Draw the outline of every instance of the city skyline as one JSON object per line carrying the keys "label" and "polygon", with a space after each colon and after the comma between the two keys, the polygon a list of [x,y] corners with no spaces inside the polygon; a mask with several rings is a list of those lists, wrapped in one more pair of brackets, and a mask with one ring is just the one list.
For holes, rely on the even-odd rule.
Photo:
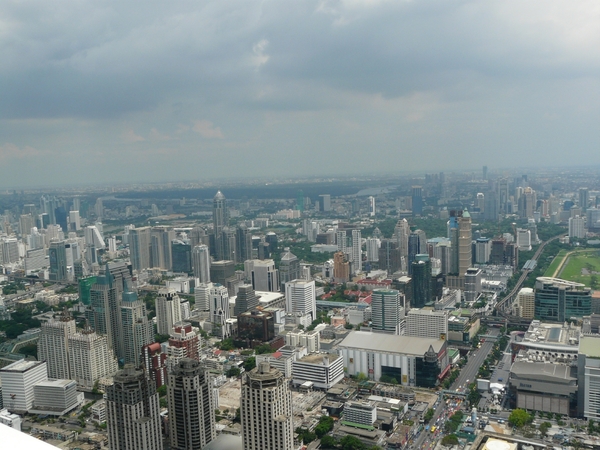
{"label": "city skyline", "polygon": [[[600,119],[597,59],[600,38],[595,27],[600,11],[593,2],[526,4],[518,2],[463,2],[455,4],[436,2],[305,2],[292,6],[272,2],[229,2],[148,4],[141,15],[129,2],[111,6],[62,4],[52,8],[44,3],[4,4],[0,8],[8,38],[0,40],[5,59],[0,75],[5,87],[0,95],[0,156],[3,184],[11,186],[158,181],[197,179],[199,168],[208,168],[210,178],[271,175],[284,162],[293,168],[293,175],[330,175],[360,173],[456,170],[483,166],[600,164],[598,133],[591,132]],[[343,154],[334,164],[314,164],[321,159]]]}

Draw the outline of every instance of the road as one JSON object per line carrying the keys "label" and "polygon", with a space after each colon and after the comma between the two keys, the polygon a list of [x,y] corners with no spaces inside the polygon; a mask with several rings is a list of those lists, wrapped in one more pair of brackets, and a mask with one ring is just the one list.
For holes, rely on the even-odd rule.
{"label": "road", "polygon": [[[503,312],[507,309],[510,309],[513,297],[518,293],[521,287],[525,280],[533,270],[523,270],[521,275],[518,281],[514,287],[509,294],[504,297],[501,301],[497,303],[495,307],[499,312]],[[565,235],[561,234],[551,238],[540,245],[531,259],[532,260],[537,261],[540,255],[547,244]]]}
{"label": "road", "polygon": [[[466,364],[461,371],[459,376],[455,381],[451,387],[451,390],[460,391],[458,390],[467,389],[469,383],[474,382],[479,369],[493,348],[495,340],[487,339],[481,346],[481,348],[477,349],[470,355]],[[499,335],[499,330],[495,328],[490,328],[487,333],[488,335],[497,336]]]}

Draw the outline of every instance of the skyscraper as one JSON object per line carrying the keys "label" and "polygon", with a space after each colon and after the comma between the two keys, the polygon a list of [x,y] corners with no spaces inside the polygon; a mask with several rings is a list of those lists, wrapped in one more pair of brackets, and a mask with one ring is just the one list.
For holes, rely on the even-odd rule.
{"label": "skyscraper", "polygon": [[236,232],[236,245],[235,258],[238,263],[242,263],[247,260],[252,259],[252,234],[246,225],[242,223],[237,227]]}
{"label": "skyscraper", "polygon": [[133,269],[139,271],[149,268],[151,263],[150,258],[151,234],[150,227],[144,227],[140,228],[136,228],[129,230],[129,237],[130,257]]}
{"label": "skyscraper", "polygon": [[55,379],[69,379],[71,375],[69,363],[69,337],[76,333],[76,326],[75,321],[66,309],[57,320],[56,318],[42,324],[40,336],[38,342],[38,360],[47,362],[48,377]]}
{"label": "skyscraper", "polygon": [[201,244],[193,247],[192,252],[192,264],[194,273],[194,277],[198,278],[200,281],[200,283],[210,283],[210,254],[208,246]]}
{"label": "skyscraper", "polygon": [[421,308],[423,307],[432,300],[431,263],[428,254],[420,254],[415,256],[415,260],[412,265],[412,281],[413,293],[411,303],[411,307],[417,308]]}
{"label": "skyscraper", "polygon": [[361,231],[356,229],[352,231],[352,240],[351,259],[354,273],[358,273],[362,272],[362,244]]}
{"label": "skyscraper", "polygon": [[229,213],[225,196],[224,196],[219,189],[213,200],[213,230],[215,245],[214,252],[217,260],[222,260],[229,259],[224,257],[224,245],[222,233],[224,227],[228,225],[229,221]]}
{"label": "skyscraper", "polygon": [[192,259],[191,252],[192,248],[188,241],[177,239],[171,242],[172,270],[176,273],[185,273],[187,274],[192,272]]}
{"label": "skyscraper", "polygon": [[181,317],[180,298],[174,289],[164,288],[159,290],[156,300],[156,314],[157,332],[158,334],[167,335],[171,332],[173,325],[181,321]]}
{"label": "skyscraper", "polygon": [[50,281],[66,281],[68,277],[67,257],[65,241],[54,241],[50,243],[49,252],[48,250],[50,268],[49,277]]}
{"label": "skyscraper", "polygon": [[169,227],[164,227],[153,227],[151,230],[150,261],[151,267],[155,267],[170,270],[172,269],[172,261],[171,244],[176,236],[174,231]]}
{"label": "skyscraper", "polygon": [[418,216],[422,215],[423,210],[423,206],[422,187],[420,186],[412,186],[412,216]]}
{"label": "skyscraper", "polygon": [[279,268],[279,274],[281,286],[281,291],[285,290],[285,283],[297,279],[301,277],[300,262],[296,256],[290,251],[289,247],[286,247],[281,257]]}
{"label": "skyscraper", "polygon": [[161,422],[160,415],[159,397],[154,383],[149,380],[141,369],[136,369],[131,365],[126,365],[124,370],[120,371],[114,378],[114,384],[107,387],[106,392],[106,409],[109,446],[110,450],[162,450]]}
{"label": "skyscraper", "polygon": [[258,306],[259,302],[259,298],[250,284],[240,285],[239,287],[235,303],[234,314],[236,317],[241,314]]}
{"label": "skyscraper", "polygon": [[372,311],[372,326],[373,330],[397,335],[401,334],[401,324],[405,317],[404,296],[398,291],[391,288],[386,290],[374,290],[372,294],[372,301],[371,305]]}
{"label": "skyscraper", "polygon": [[464,276],[468,268],[472,266],[472,230],[471,217],[468,211],[464,210],[461,217],[458,218],[458,226],[459,230],[458,241],[459,264],[458,268],[459,272],[458,271],[459,276]]}
{"label": "skyscraper", "polygon": [[143,300],[139,299],[136,293],[131,291],[123,293],[121,307],[121,317],[123,348],[123,354],[124,362],[132,364],[137,367],[140,363],[141,350],[143,346],[154,342],[153,325],[148,319],[145,304]]}
{"label": "skyscraper", "polygon": [[241,406],[240,406],[243,448],[247,450],[293,450],[293,421],[291,393],[288,382],[280,371],[270,366],[268,362],[261,362],[256,368],[244,374],[242,380]]}
{"label": "skyscraper", "polygon": [[230,318],[229,297],[227,288],[219,284],[214,283],[210,285],[208,293],[209,297],[209,305],[210,319],[213,324],[213,334],[220,336],[223,340],[230,335],[229,326],[227,322]]}
{"label": "skyscraper", "polygon": [[176,450],[191,450],[202,449],[216,437],[215,424],[214,403],[212,399],[212,387],[206,370],[198,361],[188,358],[183,358],[174,367],[169,375],[168,390],[168,400],[170,439],[171,449]]}
{"label": "skyscraper", "polygon": [[91,391],[96,383],[100,378],[113,376],[117,371],[118,367],[116,359],[113,352],[109,346],[107,337],[104,335],[99,335],[89,327],[69,337],[69,364],[72,375],[68,378],[77,381],[79,388],[85,390]]}
{"label": "skyscraper", "polygon": [[299,313],[303,315],[311,314],[313,322],[316,318],[316,305],[315,282],[297,279],[289,282],[285,284],[286,304],[286,311],[292,313]]}
{"label": "skyscraper", "polygon": [[579,194],[579,206],[582,210],[582,212],[586,212],[587,209],[589,204],[589,189],[587,188],[580,188],[578,192]]}

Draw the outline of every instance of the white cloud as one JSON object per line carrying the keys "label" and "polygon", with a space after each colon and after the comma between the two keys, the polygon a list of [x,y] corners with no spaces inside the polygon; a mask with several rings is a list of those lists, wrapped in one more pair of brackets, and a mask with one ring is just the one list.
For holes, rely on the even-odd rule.
{"label": "white cloud", "polygon": [[199,134],[203,137],[209,139],[216,139],[214,138],[220,139],[225,138],[220,128],[214,126],[212,122],[205,120],[199,120],[193,122],[193,128],[192,126],[193,131]]}

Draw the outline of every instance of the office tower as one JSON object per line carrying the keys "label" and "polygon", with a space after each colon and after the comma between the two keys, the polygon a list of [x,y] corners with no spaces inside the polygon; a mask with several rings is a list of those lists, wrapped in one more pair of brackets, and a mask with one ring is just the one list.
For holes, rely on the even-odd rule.
{"label": "office tower", "polygon": [[396,240],[383,239],[380,244],[378,258],[379,264],[379,268],[388,272],[388,274],[392,274],[402,269],[402,262],[403,258],[401,255],[401,251]]}
{"label": "office tower", "polygon": [[194,450],[203,448],[216,437],[214,408],[215,403],[212,397],[212,384],[205,368],[197,360],[186,358],[180,360],[169,375],[168,392],[169,430],[171,450]]}
{"label": "office tower", "polygon": [[140,228],[129,229],[129,237],[130,257],[133,270],[140,271],[149,268],[151,263],[150,259],[151,231],[150,227],[144,227]]}
{"label": "office tower", "polygon": [[73,210],[69,212],[69,230],[72,231],[78,231],[81,229],[81,225],[79,211],[77,210]]}
{"label": "office tower", "polygon": [[329,194],[323,194],[319,195],[319,210],[322,212],[327,212],[331,211],[331,195]]}
{"label": "office tower", "polygon": [[564,322],[573,318],[580,318],[590,315],[592,311],[591,302],[592,291],[583,284],[554,278],[542,277],[537,277],[535,287],[535,319],[552,322]]}
{"label": "office tower", "polygon": [[468,211],[464,210],[458,220],[458,275],[463,277],[468,268],[472,266],[472,232],[471,217]]}
{"label": "office tower", "polygon": [[280,288],[279,276],[279,272],[275,267],[275,263],[271,258],[266,260],[255,260],[247,261],[246,265],[249,270],[250,279],[251,279],[253,287],[256,291],[279,292]]}
{"label": "office tower", "polygon": [[210,290],[213,286],[213,283],[199,283],[195,288],[194,294],[195,298],[195,309],[206,312],[210,310]]}
{"label": "office tower", "polygon": [[76,324],[66,308],[58,319],[54,318],[51,320],[42,324],[40,336],[38,342],[38,361],[46,361],[47,365],[48,377],[54,379],[69,379],[71,375],[69,363],[69,337],[76,333]]}
{"label": "office tower", "polygon": [[43,213],[38,215],[37,220],[37,224],[36,224],[39,229],[45,229],[50,225],[50,221],[49,214],[45,213]]}
{"label": "office tower", "polygon": [[483,237],[476,239],[475,248],[476,246],[475,255],[475,262],[478,264],[487,264],[490,258],[491,247],[491,243],[489,238]]}
{"label": "office tower", "polygon": [[418,216],[422,215],[423,210],[423,206],[422,187],[420,186],[412,186],[412,216]]}
{"label": "office tower", "polygon": [[[265,242],[268,243],[269,252],[272,253],[278,250],[278,238],[277,234],[271,231],[265,235]],[[258,258],[261,259],[265,259],[263,258]]]}
{"label": "office tower", "polygon": [[66,281],[68,278],[67,257],[66,252],[65,241],[54,241],[50,243],[49,252],[49,258],[50,268],[49,277],[50,281]]}
{"label": "office tower", "polygon": [[339,251],[334,254],[334,266],[333,275],[335,283],[344,283],[350,280],[350,265],[347,261],[347,257],[345,253]]}
{"label": "office tower", "polygon": [[336,241],[338,252],[343,252],[344,254],[348,254],[347,242],[347,238],[346,231],[344,230],[338,230],[336,233]]}
{"label": "office tower", "polygon": [[529,319],[533,320],[535,315],[535,294],[533,288],[521,288],[517,296],[515,303],[515,315],[522,318]]}
{"label": "office tower", "polygon": [[369,213],[371,217],[374,217],[376,214],[376,208],[375,199],[373,196],[369,196]]}
{"label": "office tower", "polygon": [[136,293],[131,291],[123,293],[121,307],[121,319],[122,329],[121,333],[123,342],[123,356],[124,362],[133,364],[137,367],[140,363],[141,350],[143,346],[154,342],[153,323],[148,320],[145,304],[143,300],[139,299]]}
{"label": "office tower", "polygon": [[588,188],[580,188],[578,192],[579,196],[579,201],[578,205],[584,213],[587,209],[589,204],[589,192]]}
{"label": "office tower", "polygon": [[229,324],[226,322],[230,319],[229,296],[227,288],[219,284],[211,284],[208,289],[209,301],[209,312],[210,320],[213,325],[213,334],[220,336],[223,340],[230,335]]}
{"label": "office tower", "polygon": [[408,223],[406,219],[400,219],[397,223],[394,229],[392,239],[396,241],[398,247],[401,252],[401,256],[408,257],[408,240],[410,232],[410,228]]}
{"label": "office tower", "polygon": [[207,245],[200,244],[192,248],[192,264],[194,273],[194,277],[199,279],[200,283],[210,283],[210,254],[209,249]]}
{"label": "office tower", "polygon": [[110,348],[107,336],[98,334],[88,327],[84,330],[74,334],[69,337],[69,364],[72,375],[68,378],[76,380],[81,390],[90,391],[94,388],[96,382],[105,377],[111,377],[116,373],[118,368],[117,361],[111,348]]}
{"label": "office tower", "polygon": [[220,284],[225,285],[227,284],[227,280],[234,276],[235,272],[235,265],[234,261],[226,260],[216,261],[211,262],[209,270],[209,277],[212,282]]}
{"label": "office tower", "polygon": [[401,324],[405,316],[404,297],[399,291],[392,289],[387,290],[374,290],[372,294],[372,300],[371,304],[372,312],[372,329],[375,331],[389,333],[398,335],[401,334]]}
{"label": "office tower", "polygon": [[124,354],[122,334],[121,313],[121,307],[122,299],[114,282],[114,278],[106,267],[105,274],[97,276],[96,283],[90,288],[90,307],[86,309],[86,318],[93,329],[100,334],[106,335],[110,347],[118,358],[123,358]]}
{"label": "office tower", "polygon": [[499,221],[499,208],[498,193],[495,191],[489,191],[485,193],[484,202],[483,219],[489,221]]}
{"label": "office tower", "polygon": [[358,273],[362,272],[362,245],[361,230],[352,230],[352,239],[351,260],[353,267],[354,273]]}
{"label": "office tower", "polygon": [[528,251],[532,249],[531,245],[532,239],[531,235],[531,231],[528,229],[516,228],[516,244],[519,250]]}
{"label": "office tower", "polygon": [[477,193],[476,197],[475,206],[479,211],[480,215],[484,214],[485,206],[485,195],[482,193]]}
{"label": "office tower", "polygon": [[366,238],[366,251],[367,261],[372,262],[379,262],[380,239],[372,237],[374,238]]}
{"label": "office tower", "polygon": [[464,298],[466,302],[474,302],[482,291],[481,281],[482,279],[482,273],[481,269],[475,268],[468,268],[465,274],[465,281]]}
{"label": "office tower", "polygon": [[171,270],[172,265],[171,242],[176,238],[175,231],[168,227],[153,227],[151,230],[150,261],[151,267],[155,267],[164,269]]}
{"label": "office tower", "polygon": [[104,215],[104,211],[103,202],[102,198],[97,198],[96,203],[95,201],[94,211],[97,218],[99,221]]}
{"label": "office tower", "polygon": [[487,180],[488,178],[488,168],[487,166],[483,166],[482,172],[483,178],[483,180]]}
{"label": "office tower", "polygon": [[234,316],[236,317],[240,314],[249,310],[253,309],[257,307],[259,303],[259,298],[250,284],[246,284],[239,286],[238,291],[236,298],[234,310]]}
{"label": "office tower", "polygon": [[156,316],[157,332],[158,334],[167,335],[171,332],[173,325],[181,321],[181,317],[180,298],[174,288],[163,288],[159,290],[156,300]]}
{"label": "office tower", "polygon": [[[40,207],[42,214],[47,214],[48,220],[48,224],[56,225],[55,211],[58,206],[58,200],[56,197],[48,196],[43,195],[40,199]],[[43,226],[39,228],[46,228]]]}
{"label": "office tower", "polygon": [[236,254],[236,229],[226,226],[222,228],[220,239],[221,251],[220,259],[227,260],[238,261]]}
{"label": "office tower", "polygon": [[286,311],[292,313],[299,313],[303,315],[311,314],[313,322],[316,318],[316,293],[315,282],[297,279],[289,282],[285,284],[286,304]]}
{"label": "office tower", "polygon": [[30,233],[32,228],[35,227],[35,221],[32,215],[30,214],[24,214],[20,216],[19,224],[20,222],[20,231],[22,238],[26,238]]}
{"label": "office tower", "polygon": [[192,228],[188,234],[190,241],[190,245],[193,247],[204,244],[204,245],[208,245],[209,240],[205,230],[198,226]]}
{"label": "office tower", "polygon": [[27,245],[30,250],[41,249],[45,248],[45,242],[44,235],[40,233],[37,227],[33,227],[30,231],[27,237]]}
{"label": "office tower", "polygon": [[21,414],[26,413],[33,408],[34,400],[34,387],[38,382],[48,381],[46,362],[40,361],[19,360],[0,369],[0,384],[2,388],[2,400],[3,406],[11,412]]}
{"label": "office tower", "polygon": [[161,344],[155,341],[154,343],[148,344],[142,347],[141,354],[141,364],[147,377],[154,382],[157,389],[167,383],[167,370],[166,361],[167,355],[162,350]]}
{"label": "office tower", "polygon": [[279,274],[281,287],[281,291],[284,291],[285,287],[285,283],[296,279],[301,278],[301,273],[300,262],[298,258],[290,251],[289,247],[286,247],[283,254],[282,254],[279,266]]}
{"label": "office tower", "polygon": [[518,198],[518,206],[519,216],[522,218],[533,218],[533,213],[535,212],[536,208],[537,199],[535,191],[529,187],[526,187],[523,191],[522,195]]}
{"label": "office tower", "polygon": [[247,260],[252,259],[252,233],[244,223],[240,223],[236,229],[236,248],[235,255],[237,263],[242,263]]}
{"label": "office tower", "polygon": [[406,328],[405,335],[413,337],[447,340],[448,330],[448,311],[444,310],[418,309],[411,309],[406,316]]}
{"label": "office tower", "polygon": [[243,375],[240,412],[241,416],[242,435],[243,449],[248,450],[293,450],[293,418],[291,393],[288,382],[280,371],[271,367],[268,362],[261,362],[258,366]]}
{"label": "office tower", "polygon": [[200,336],[198,334],[198,329],[194,327],[189,323],[185,322],[181,322],[174,325],[173,329],[171,330],[166,348],[167,358],[166,362],[169,373],[175,367],[182,358],[190,358],[195,360],[199,360],[199,350],[201,346]]}
{"label": "office tower", "polygon": [[568,219],[568,238],[585,238],[586,235],[585,230],[585,219],[579,216],[575,216]]}
{"label": "office tower", "polygon": [[412,279],[413,293],[411,303],[411,307],[418,308],[422,308],[432,300],[431,277],[431,262],[427,254],[420,254],[415,256],[415,260],[412,265]]}
{"label": "office tower", "polygon": [[159,396],[153,383],[147,379],[142,369],[136,369],[131,365],[127,365],[114,378],[114,384],[107,387],[106,392],[106,410],[109,447],[112,450],[162,450],[161,420],[160,415]]}
{"label": "office tower", "polygon": [[187,274],[192,273],[192,265],[191,246],[188,241],[176,239],[171,242],[172,267],[172,271],[176,273],[185,273]]}
{"label": "office tower", "polygon": [[105,242],[97,226],[93,225],[85,227],[84,231],[84,235],[86,252],[86,258],[89,264],[99,263],[97,256],[97,251],[105,248]]}
{"label": "office tower", "polygon": [[224,227],[228,225],[229,221],[229,213],[225,196],[219,190],[213,200],[213,232],[215,244],[214,253],[217,260],[222,260],[229,259],[225,257],[225,251],[222,232]]}

